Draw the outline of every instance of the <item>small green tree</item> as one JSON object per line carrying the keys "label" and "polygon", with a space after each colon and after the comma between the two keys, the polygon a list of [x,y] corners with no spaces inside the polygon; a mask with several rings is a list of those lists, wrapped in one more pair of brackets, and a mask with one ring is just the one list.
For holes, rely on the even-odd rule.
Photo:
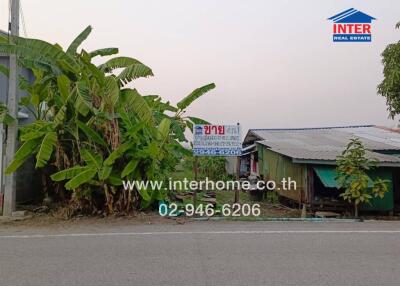
{"label": "small green tree", "polygon": [[[378,94],[386,98],[386,102],[389,113],[389,117],[393,119],[395,115],[400,114],[400,41],[388,45],[387,46],[381,55],[382,57],[382,62],[384,67],[383,72],[384,79],[382,81],[378,86]],[[400,28],[400,21],[396,25],[396,29]]]}
{"label": "small green tree", "polygon": [[337,166],[336,170],[338,175],[336,179],[340,189],[344,189],[344,192],[339,195],[344,198],[342,199],[354,204],[354,209],[355,217],[358,217],[358,205],[361,203],[370,203],[370,200],[374,197],[378,197],[383,198],[388,189],[388,180],[384,180],[379,178],[372,181],[370,177],[367,175],[367,171],[372,169],[376,166],[377,162],[374,160],[367,158],[365,149],[362,143],[359,139],[351,139],[345,150],[343,151],[341,155],[337,157]]}

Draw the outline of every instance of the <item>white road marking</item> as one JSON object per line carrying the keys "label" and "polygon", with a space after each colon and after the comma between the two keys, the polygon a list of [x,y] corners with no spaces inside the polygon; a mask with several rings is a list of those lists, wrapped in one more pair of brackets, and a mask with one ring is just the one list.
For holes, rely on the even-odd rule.
{"label": "white road marking", "polygon": [[0,236],[0,239],[9,239],[16,238],[14,239],[44,238],[57,238],[80,237],[98,237],[121,236],[142,236],[173,235],[192,235],[211,234],[209,235],[230,234],[400,234],[400,230],[262,230],[248,231],[245,230],[241,231],[185,231],[160,232],[121,232],[99,233],[75,233],[53,234],[36,234],[4,235]]}

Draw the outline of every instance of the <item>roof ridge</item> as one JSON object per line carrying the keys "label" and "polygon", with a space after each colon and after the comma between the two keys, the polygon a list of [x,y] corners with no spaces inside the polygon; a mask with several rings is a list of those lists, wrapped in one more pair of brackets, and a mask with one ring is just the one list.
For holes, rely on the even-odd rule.
{"label": "roof ridge", "polygon": [[368,124],[366,125],[356,125],[338,126],[318,127],[313,127],[293,128],[259,128],[249,129],[249,131],[288,131],[295,130],[293,131],[300,130],[312,130],[331,129],[336,129],[355,128],[360,128],[373,127],[377,127],[376,125]]}

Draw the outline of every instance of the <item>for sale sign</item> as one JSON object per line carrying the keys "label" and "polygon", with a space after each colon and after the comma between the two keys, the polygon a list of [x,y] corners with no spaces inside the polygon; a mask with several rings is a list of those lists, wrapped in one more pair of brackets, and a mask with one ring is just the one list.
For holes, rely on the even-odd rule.
{"label": "for sale sign", "polygon": [[194,140],[193,148],[193,152],[194,156],[240,156],[242,147],[241,140],[241,130],[240,125],[199,125],[195,124],[193,128]]}

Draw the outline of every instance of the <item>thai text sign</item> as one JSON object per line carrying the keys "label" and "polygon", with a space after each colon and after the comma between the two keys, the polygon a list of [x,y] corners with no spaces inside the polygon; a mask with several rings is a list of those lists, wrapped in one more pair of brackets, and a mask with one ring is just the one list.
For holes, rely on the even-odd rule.
{"label": "thai text sign", "polygon": [[241,130],[240,125],[202,125],[196,124],[193,128],[194,139],[193,150],[193,154],[196,156],[240,156],[242,144],[241,143]]}

